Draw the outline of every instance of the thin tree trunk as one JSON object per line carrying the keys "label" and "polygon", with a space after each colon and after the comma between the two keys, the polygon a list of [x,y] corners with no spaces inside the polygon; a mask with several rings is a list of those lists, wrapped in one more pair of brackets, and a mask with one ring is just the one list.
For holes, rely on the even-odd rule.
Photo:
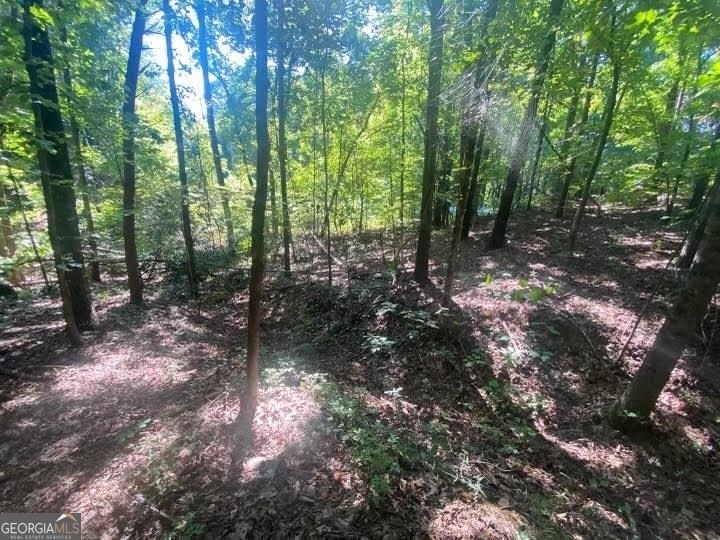
{"label": "thin tree trunk", "polygon": [[39,265],[46,288],[50,289],[50,282],[41,256],[38,249],[32,229],[29,222],[23,201],[24,197],[19,184],[13,172],[9,161],[5,155],[4,142],[0,134],[0,153],[4,159],[6,165],[8,178],[12,184],[18,199],[18,203],[22,217],[25,230],[28,235],[35,258]]}
{"label": "thin tree trunk", "polygon": [[[86,224],[86,229],[91,256],[90,267],[90,276],[93,281],[100,282],[101,278],[98,259],[96,236],[90,201],[86,169],[82,149],[82,144],[79,125],[73,111],[73,107],[70,96],[74,93],[70,66],[66,63],[63,70],[63,77],[66,88],[66,97],[71,135],[74,151],[74,159],[83,206],[83,214]],[[67,45],[67,30],[63,27],[61,31],[61,41]]]}
{"label": "thin tree trunk", "polygon": [[680,80],[675,80],[670,89],[666,98],[665,108],[662,119],[658,122],[656,135],[657,141],[657,152],[654,164],[654,176],[659,184],[665,184],[665,193],[666,215],[668,210],[671,193],[670,178],[665,170],[666,166],[665,162],[668,149],[669,138],[671,134],[678,106],[678,97],[680,90]]}
{"label": "thin tree trunk", "polygon": [[587,84],[584,102],[580,120],[577,126],[575,126],[575,120],[577,105],[572,103],[568,112],[565,135],[563,141],[563,149],[561,153],[564,157],[564,165],[563,174],[557,208],[556,207],[555,218],[560,219],[564,218],[570,188],[575,175],[577,156],[578,144],[571,142],[571,137],[577,137],[580,132],[584,129],[588,119],[591,105],[593,91],[595,84],[600,54],[596,53],[593,58],[591,66],[591,70]]}
{"label": "thin tree trunk", "polygon": [[277,95],[278,117],[278,155],[280,179],[280,184],[282,215],[283,259],[285,277],[291,278],[290,246],[291,242],[291,228],[287,189],[288,178],[287,161],[287,137],[286,132],[287,110],[287,98],[290,88],[290,80],[285,81],[292,69],[286,68],[285,17],[285,0],[279,0],[278,13],[278,18],[281,35],[277,36],[279,41],[277,55],[277,80],[278,90]]}
{"label": "thin tree trunk", "polygon": [[256,184],[251,231],[252,255],[249,289],[248,316],[248,354],[245,391],[243,396],[241,414],[246,425],[251,426],[257,409],[260,353],[260,329],[262,293],[265,259],[264,231],[268,184],[268,175],[270,155],[270,144],[268,128],[268,94],[269,89],[268,66],[268,41],[267,4],[266,0],[256,0],[254,18],[256,62],[256,129],[257,143]]}
{"label": "thin tree trunk", "polygon": [[[674,210],[680,183],[685,174],[685,170],[691,151],[691,144],[689,140],[685,144],[673,185],[672,191],[667,204],[666,215],[671,216]],[[689,120],[688,137],[693,136],[695,131],[695,118],[692,114]]]}
{"label": "thin tree trunk", "polygon": [[136,10],[131,34],[127,66],[125,74],[124,91],[122,110],[123,139],[122,143],[123,161],[123,237],[125,257],[131,303],[141,304],[143,300],[143,285],[139,268],[135,224],[136,169],[135,156],[135,131],[137,126],[136,107],[135,107],[142,49],[143,37],[146,21],[145,7],[148,0],[141,0]]}
{"label": "thin tree trunk", "polygon": [[551,0],[548,24],[548,30],[541,49],[538,66],[533,77],[531,88],[531,94],[520,129],[520,133],[513,149],[511,160],[500,200],[500,204],[491,235],[488,242],[488,249],[496,249],[502,247],[505,241],[508,222],[517,185],[523,168],[525,164],[531,133],[537,113],[540,96],[545,80],[556,39],[556,28],[563,6],[563,0]]}
{"label": "thin tree trunk", "polygon": [[424,135],[423,181],[417,245],[414,268],[414,277],[416,281],[423,283],[429,281],[429,257],[432,229],[433,193],[434,195],[437,157],[439,101],[442,71],[444,27],[445,21],[443,0],[429,0],[430,12],[430,28],[429,61],[426,110],[426,125]]}
{"label": "thin tree trunk", "polygon": [[216,180],[221,192],[221,200],[226,232],[227,249],[230,254],[235,254],[235,240],[233,220],[230,205],[230,195],[225,183],[225,174],[222,167],[222,162],[215,120],[214,104],[209,77],[208,46],[207,31],[205,16],[205,0],[198,0],[195,5],[195,9],[198,19],[198,28],[199,62],[201,67],[203,80],[204,97],[211,150]]}
{"label": "thin tree trunk", "polygon": [[535,188],[535,181],[542,151],[545,140],[549,116],[551,111],[551,103],[550,99],[547,99],[545,105],[542,122],[538,135],[537,146],[529,179],[528,197],[526,206],[526,210],[530,211]]}
{"label": "thin tree trunk", "polygon": [[271,229],[273,240],[279,237],[279,223],[276,200],[276,192],[275,177],[273,168],[269,168],[269,185],[271,213]]}
{"label": "thin tree trunk", "polygon": [[84,263],[69,154],[64,131],[53,67],[53,61],[48,32],[37,24],[31,12],[33,7],[42,7],[40,0],[24,0],[23,31],[26,67],[30,85],[30,93],[37,140],[37,153],[42,185],[48,216],[48,230],[54,254],[68,334],[72,343],[77,345],[81,342],[79,331],[90,330],[96,325],[89,285],[85,273]]}
{"label": "thin tree trunk", "polygon": [[474,224],[475,217],[476,217],[479,204],[478,188],[480,165],[482,160],[486,131],[486,125],[484,121],[479,132],[475,139],[474,144],[473,162],[470,179],[470,183],[461,233],[461,240],[469,238],[469,233]]}
{"label": "thin tree trunk", "polygon": [[619,62],[613,63],[613,73],[611,87],[608,94],[605,106],[604,117],[604,121],[599,138],[595,157],[586,178],[580,203],[575,213],[569,238],[569,252],[574,253],[577,236],[584,211],[590,196],[592,182],[596,174],[602,159],[603,152],[609,135],[615,113],[616,107],[621,69]]}
{"label": "thin tree trunk", "polygon": [[[0,256],[10,258],[14,256],[16,247],[13,232],[12,224],[10,219],[9,204],[10,196],[3,180],[0,178],[0,208],[4,209],[0,221]],[[8,167],[9,170],[9,163],[7,163]]]}
{"label": "thin tree trunk", "polygon": [[535,181],[542,151],[544,140],[544,136],[547,126],[547,115],[540,129],[539,138],[535,155],[533,160],[533,164],[530,176],[529,185],[529,190],[526,208],[528,211],[531,209],[535,186]]}
{"label": "thin tree trunk", "polygon": [[622,396],[611,412],[611,420],[615,426],[624,429],[631,429],[647,421],[661,392],[685,349],[692,342],[720,282],[720,190],[714,190],[713,196],[708,202],[709,208],[706,232],[692,264],[685,284],[676,302],[657,335],[641,366]]}
{"label": "thin tree trunk", "polygon": [[164,26],[167,60],[167,70],[171,103],[173,112],[173,118],[178,166],[178,170],[181,192],[181,212],[182,228],[185,246],[187,263],[190,295],[194,298],[199,296],[195,252],[191,224],[189,204],[189,194],[187,174],[185,159],[184,141],[181,121],[180,104],[175,79],[174,56],[172,44],[173,13],[171,9],[169,0],[163,0]]}
{"label": "thin tree trunk", "polygon": [[321,114],[323,157],[324,189],[323,197],[324,205],[324,227],[326,235],[326,245],[328,285],[332,286],[332,266],[330,218],[329,191],[328,152],[328,142],[326,100],[325,71],[324,65],[321,69]]}
{"label": "thin tree trunk", "polygon": [[452,291],[458,252],[461,239],[462,228],[468,196],[470,176],[475,150],[474,146],[475,136],[470,127],[465,128],[465,133],[461,135],[461,146],[464,150],[461,163],[459,192],[457,209],[455,215],[444,285],[443,292],[441,299],[441,306],[447,308],[450,304],[452,296]]}

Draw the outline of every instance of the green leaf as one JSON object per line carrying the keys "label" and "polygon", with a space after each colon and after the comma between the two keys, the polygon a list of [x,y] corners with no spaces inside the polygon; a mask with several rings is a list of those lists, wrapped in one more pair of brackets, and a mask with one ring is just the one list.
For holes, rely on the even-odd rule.
{"label": "green leaf", "polygon": [[54,20],[49,12],[42,7],[37,5],[32,5],[29,9],[30,14],[33,20],[41,29],[46,30],[55,24]]}
{"label": "green leaf", "polygon": [[492,274],[488,272],[488,273],[485,274],[484,281],[485,285],[489,285],[493,282],[493,278]]}

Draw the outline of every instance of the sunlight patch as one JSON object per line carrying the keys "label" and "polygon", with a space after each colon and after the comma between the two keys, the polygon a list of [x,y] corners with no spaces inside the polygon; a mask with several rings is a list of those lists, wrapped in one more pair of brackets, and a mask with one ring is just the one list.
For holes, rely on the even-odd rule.
{"label": "sunlight patch", "polygon": [[462,501],[452,501],[436,513],[430,522],[428,529],[431,538],[472,538],[495,539],[518,538],[526,528],[523,518],[512,509],[487,502],[472,505]]}

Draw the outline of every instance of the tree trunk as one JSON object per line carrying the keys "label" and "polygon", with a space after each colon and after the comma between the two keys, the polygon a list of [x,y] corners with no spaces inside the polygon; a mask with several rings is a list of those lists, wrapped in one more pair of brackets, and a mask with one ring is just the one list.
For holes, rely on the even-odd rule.
{"label": "tree trunk", "polygon": [[430,12],[430,32],[428,81],[427,85],[426,124],[424,137],[423,180],[417,245],[414,268],[414,277],[416,281],[423,283],[429,280],[429,257],[432,229],[433,196],[435,185],[435,177],[437,158],[439,100],[442,70],[444,26],[445,21],[443,0],[429,0]]}
{"label": "tree trunk", "polygon": [[614,425],[622,429],[630,429],[639,426],[648,419],[662,390],[686,347],[692,342],[720,282],[720,190],[714,190],[712,198],[708,201],[709,209],[705,236],[701,242],[685,283],[670,313],[664,322],[642,364],[624,393],[611,412],[611,420]]}
{"label": "tree trunk", "polygon": [[278,17],[281,35],[278,36],[277,65],[277,80],[278,90],[277,95],[278,117],[278,153],[282,215],[283,259],[285,277],[291,277],[290,245],[291,241],[291,228],[287,189],[288,180],[287,159],[287,137],[286,132],[287,110],[287,98],[290,88],[290,81],[285,79],[290,77],[291,67],[286,68],[285,17],[285,5],[284,0],[279,0]]}
{"label": "tree trunk", "polygon": [[461,135],[461,146],[464,150],[461,163],[459,192],[457,208],[455,215],[444,285],[443,292],[441,299],[441,306],[447,308],[450,304],[452,296],[452,291],[458,252],[461,239],[462,228],[465,214],[465,210],[468,198],[469,184],[475,149],[474,143],[476,138],[470,126],[466,126]]}
{"label": "tree trunk", "polygon": [[709,214],[711,207],[710,202],[718,191],[720,191],[720,174],[717,174],[704,205],[698,210],[678,259],[677,267],[683,269],[690,268],[704,234]]}
{"label": "tree trunk", "polygon": [[273,239],[277,239],[279,235],[279,223],[276,200],[276,190],[274,170],[269,167],[269,184],[270,200],[271,212],[270,210],[271,218],[271,230]]}
{"label": "tree trunk", "polygon": [[[50,282],[41,256],[35,240],[35,237],[29,222],[23,200],[26,199],[21,190],[16,178],[13,173],[9,160],[5,159],[7,170],[8,178],[12,183],[18,198],[18,202],[23,221],[25,231],[29,238],[32,250],[41,272],[46,289],[50,289]],[[5,152],[4,145],[0,135],[0,151],[4,156]],[[71,334],[71,339],[75,338]]]}
{"label": "tree trunk", "polygon": [[[574,178],[577,159],[578,144],[571,142],[571,138],[577,137],[584,128],[588,120],[591,104],[593,90],[595,83],[600,55],[596,53],[593,58],[591,70],[586,88],[586,93],[580,120],[577,126],[575,126],[575,119],[577,108],[577,104],[574,99],[568,111],[568,115],[561,153],[564,158],[564,165],[562,181],[555,214],[556,219],[562,219],[565,213],[569,191]],[[570,158],[567,154],[571,154]],[[577,96],[579,100],[579,94]]]}
{"label": "tree trunk", "polygon": [[9,201],[10,197],[9,191],[1,178],[0,180],[0,207],[2,214],[0,218],[0,256],[10,258],[14,256],[16,247],[13,233],[12,224],[10,218],[10,205]]}
{"label": "tree trunk", "polygon": [[223,213],[225,223],[227,247],[229,253],[235,254],[235,241],[234,228],[230,204],[230,195],[225,185],[225,175],[223,169],[220,148],[217,134],[214,111],[214,105],[209,77],[208,46],[207,30],[205,16],[205,0],[198,0],[195,5],[195,9],[198,19],[198,35],[199,63],[201,67],[203,80],[204,97],[211,150],[216,180],[220,188]]}
{"label": "tree trunk", "polygon": [[613,120],[616,107],[621,68],[619,61],[613,64],[613,73],[611,87],[608,94],[605,106],[603,126],[599,138],[595,158],[587,174],[580,203],[576,211],[573,221],[569,239],[569,252],[573,253],[580,225],[588,199],[589,200],[592,182],[600,165],[604,149],[609,135]]}
{"label": "tree trunk", "polygon": [[535,187],[535,181],[545,139],[548,125],[548,121],[551,110],[551,100],[547,98],[544,110],[542,123],[538,135],[537,146],[529,179],[528,196],[526,208],[529,212],[531,208]]}
{"label": "tree trunk", "polygon": [[483,191],[484,185],[479,187],[479,173],[484,151],[484,146],[486,131],[486,126],[484,122],[474,142],[474,150],[472,167],[468,195],[461,233],[461,240],[465,240],[469,237],[469,233],[474,224],[474,222],[480,202],[481,197],[479,192]]}
{"label": "tree trunk", "polygon": [[270,144],[268,128],[268,45],[267,4],[266,0],[256,0],[254,19],[256,59],[256,131],[257,137],[256,186],[253,208],[251,235],[251,248],[252,258],[250,274],[248,312],[248,344],[247,377],[245,391],[243,396],[241,413],[247,425],[251,426],[254,418],[258,400],[259,361],[260,353],[260,330],[262,291],[265,259],[264,236],[265,214],[267,198],[270,151]]}
{"label": "tree trunk", "polygon": [[37,139],[37,154],[43,191],[48,217],[48,230],[54,254],[68,334],[73,344],[80,344],[79,331],[90,330],[96,325],[89,285],[85,273],[84,263],[70,160],[59,103],[48,31],[37,25],[31,11],[34,6],[42,7],[41,0],[24,0],[23,31],[26,68],[29,78],[32,107],[35,123],[35,135]]}
{"label": "tree trunk", "polygon": [[694,209],[698,208],[703,200],[709,184],[710,175],[706,173],[697,173],[695,176],[693,186],[693,191],[687,206],[688,209]]}
{"label": "tree trunk", "polygon": [[141,0],[136,10],[131,34],[127,66],[125,74],[124,91],[122,110],[123,139],[122,143],[123,159],[123,237],[125,257],[131,303],[141,304],[143,300],[143,286],[139,268],[135,226],[136,163],[135,162],[135,146],[134,141],[137,122],[135,107],[142,49],[143,37],[146,21],[145,6],[148,0]]}
{"label": "tree trunk", "polygon": [[327,121],[326,100],[325,69],[323,65],[321,72],[321,116],[322,134],[323,156],[324,189],[323,193],[324,215],[324,223],[323,227],[326,235],[326,243],[327,265],[328,285],[332,286],[332,262],[331,247],[330,212],[329,196],[330,184],[328,162],[328,140]]}
{"label": "tree trunk", "polygon": [[543,43],[538,63],[531,86],[531,94],[520,129],[518,139],[514,146],[493,229],[488,242],[488,249],[496,249],[502,247],[505,241],[506,232],[516,188],[525,163],[531,134],[536,116],[541,92],[544,84],[556,38],[556,28],[563,6],[563,0],[551,0],[548,24],[548,30]]}
{"label": "tree trunk", "polygon": [[[685,170],[691,151],[691,144],[689,139],[685,144],[673,185],[672,192],[668,200],[666,211],[666,215],[671,216],[674,210],[680,183],[685,174]],[[695,130],[695,118],[692,114],[689,119],[688,137],[693,137]]]}
{"label": "tree trunk", "polygon": [[[75,167],[77,171],[78,179],[78,184],[80,188],[83,206],[83,216],[85,220],[89,246],[92,259],[90,262],[90,276],[93,281],[100,282],[101,278],[98,259],[97,242],[89,194],[89,188],[82,148],[82,143],[79,125],[75,116],[72,110],[72,105],[70,97],[73,91],[72,77],[69,65],[65,65],[63,72],[64,81],[67,89],[67,102],[69,114],[69,122],[71,133],[71,138],[75,152]],[[61,32],[63,42],[67,43],[67,33],[64,27]]]}
{"label": "tree trunk", "polygon": [[181,120],[180,104],[175,79],[174,56],[172,44],[173,13],[171,9],[169,0],[163,0],[164,26],[167,60],[167,71],[172,109],[178,166],[178,171],[181,190],[181,212],[182,228],[185,246],[188,270],[189,288],[192,297],[197,298],[199,294],[195,255],[191,224],[189,204],[189,194],[187,174],[185,159],[184,142]]}

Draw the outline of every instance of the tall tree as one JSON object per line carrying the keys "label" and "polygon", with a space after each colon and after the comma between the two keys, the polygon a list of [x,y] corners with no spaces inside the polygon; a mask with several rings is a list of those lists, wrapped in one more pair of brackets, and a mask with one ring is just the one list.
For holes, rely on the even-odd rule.
{"label": "tall tree", "polygon": [[227,248],[229,253],[235,253],[235,240],[233,220],[230,205],[230,196],[225,183],[225,176],[222,165],[222,161],[216,127],[215,114],[215,109],[209,77],[208,44],[206,17],[206,0],[196,0],[195,9],[198,20],[198,43],[199,63],[201,68],[203,80],[203,92],[206,108],[207,124],[215,176],[221,191],[221,197],[226,233]]}
{"label": "tall tree", "polygon": [[[71,97],[73,90],[72,76],[70,66],[66,63],[63,70],[63,77],[66,88],[68,105],[68,112],[71,137],[74,149],[74,160],[83,206],[83,211],[88,239],[88,243],[92,258],[90,262],[90,276],[93,281],[100,282],[101,278],[98,258],[97,241],[91,206],[87,174],[80,133],[80,127],[72,108]],[[61,32],[62,43],[67,43],[67,32],[64,27]]]}
{"label": "tall tree", "polygon": [[278,26],[276,63],[278,127],[278,159],[279,163],[282,219],[283,263],[285,276],[290,278],[291,272],[290,250],[291,236],[291,229],[287,188],[288,178],[288,154],[286,129],[287,117],[287,99],[291,79],[292,67],[287,58],[287,51],[288,31],[286,24],[285,4],[284,0],[278,0]]}
{"label": "tall tree", "polygon": [[256,69],[256,76],[255,80],[256,92],[255,104],[257,148],[256,169],[256,186],[251,229],[251,262],[248,310],[248,354],[245,391],[243,396],[241,413],[244,425],[251,426],[257,409],[260,348],[260,328],[262,293],[265,259],[264,232],[268,182],[268,174],[270,155],[270,143],[268,127],[268,99],[269,87],[268,64],[268,17],[266,0],[256,0],[254,18]]}
{"label": "tall tree", "polygon": [[492,232],[488,242],[488,249],[496,249],[502,247],[505,241],[507,226],[517,185],[524,167],[537,112],[541,93],[546,77],[551,57],[556,41],[556,30],[563,7],[563,0],[551,0],[546,34],[540,52],[537,66],[531,84],[531,93],[520,128],[520,132],[513,148],[509,166]]}
{"label": "tall tree", "polygon": [[143,40],[147,16],[145,10],[147,0],[140,0],[135,12],[130,41],[127,65],[125,74],[122,115],[123,139],[122,143],[123,163],[123,237],[125,258],[131,302],[137,304],[143,303],[143,286],[139,267],[135,223],[136,172],[135,153],[135,134],[137,125],[136,108],[137,89],[140,72],[140,64]]}
{"label": "tall tree", "polygon": [[602,160],[603,153],[611,130],[618,103],[618,92],[621,73],[621,66],[620,51],[614,49],[613,34],[615,30],[616,20],[615,14],[612,14],[610,52],[612,67],[612,76],[611,85],[606,97],[603,115],[603,121],[595,152],[595,156],[585,178],[581,199],[575,213],[569,237],[569,249],[571,254],[574,250],[581,221],[591,193],[591,186]]}
{"label": "tall tree", "polygon": [[198,280],[196,266],[196,261],[190,216],[188,180],[185,159],[184,141],[181,117],[180,104],[175,78],[174,55],[172,44],[173,18],[174,14],[170,6],[170,0],[163,0],[164,27],[167,61],[167,70],[171,102],[173,114],[173,122],[175,135],[178,170],[181,192],[181,217],[187,264],[190,294],[194,298],[198,296]]}
{"label": "tall tree", "polygon": [[68,148],[60,108],[54,70],[54,62],[46,22],[38,22],[44,12],[42,0],[24,0],[23,33],[25,48],[25,63],[29,81],[35,127],[36,146],[42,186],[48,217],[48,230],[53,250],[69,337],[75,344],[79,343],[79,331],[90,330],[95,324],[90,288],[86,277],[76,205],[76,198]]}
{"label": "tall tree", "polygon": [[[720,189],[715,189],[709,203],[709,211],[705,234],[696,254],[685,283],[640,367],[620,399],[611,412],[611,421],[618,427],[627,429],[635,427],[648,419],[662,390],[686,347],[691,343],[716,291],[720,278]],[[720,177],[720,170],[716,177]]]}
{"label": "tall tree", "polygon": [[[555,212],[555,218],[562,219],[565,215],[567,201],[571,185],[575,176],[578,144],[572,140],[577,138],[579,132],[585,128],[589,115],[600,55],[596,53],[593,57],[590,73],[586,87],[584,102],[579,122],[575,121],[582,89],[578,88],[571,100],[568,110],[566,124],[560,152],[562,159],[563,172],[561,180],[557,206]],[[585,58],[582,57],[579,68],[585,67]]]}
{"label": "tall tree", "polygon": [[424,147],[422,193],[420,209],[420,220],[414,268],[414,278],[419,282],[427,282],[429,278],[429,257],[432,229],[433,205],[433,197],[435,189],[438,137],[439,100],[441,85],[443,54],[443,44],[445,17],[443,0],[429,0],[430,14],[430,39],[428,57],[428,71],[426,113],[426,122],[424,136]]}

